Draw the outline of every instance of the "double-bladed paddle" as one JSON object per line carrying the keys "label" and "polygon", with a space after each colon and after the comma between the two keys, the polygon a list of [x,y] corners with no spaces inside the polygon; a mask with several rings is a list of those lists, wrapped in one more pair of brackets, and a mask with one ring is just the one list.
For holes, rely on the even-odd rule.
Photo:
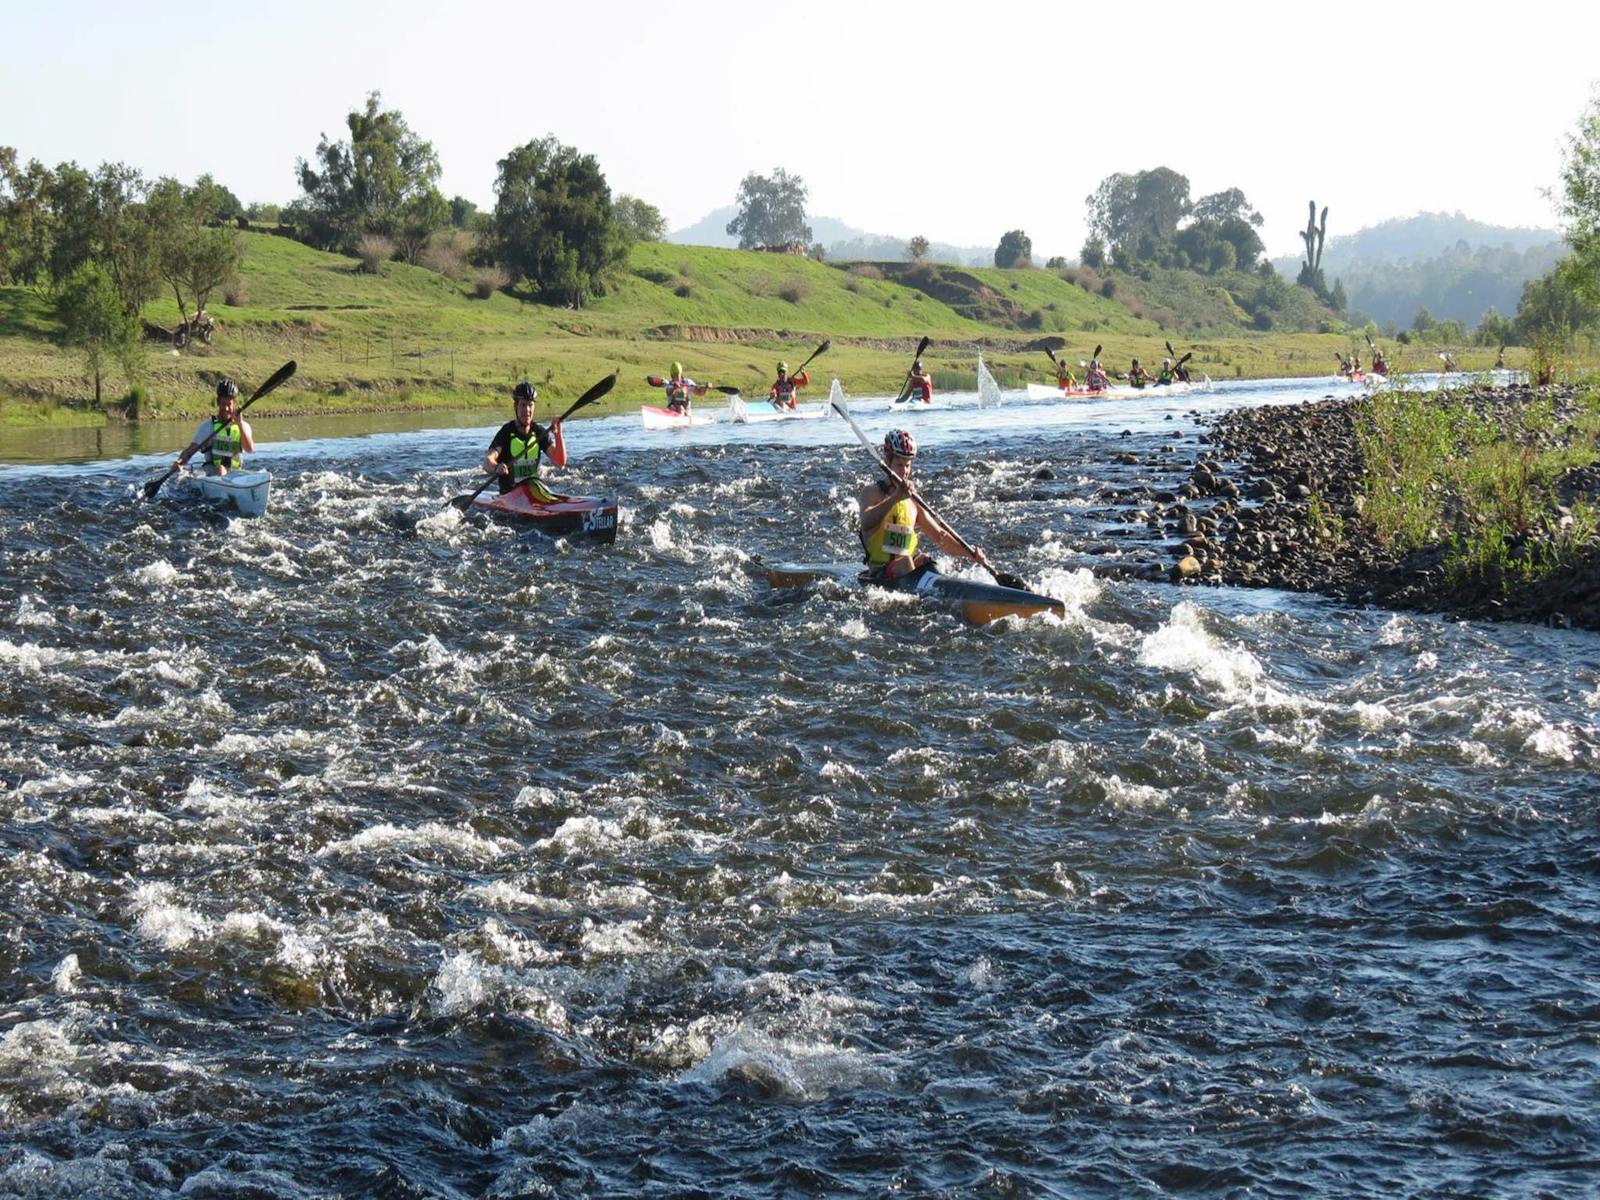
{"label": "double-bladed paddle", "polygon": [[904,400],[910,393],[910,383],[912,374],[915,369],[915,364],[922,356],[931,342],[930,337],[924,336],[920,341],[915,353],[913,366],[907,373],[906,381],[900,393],[893,403],[897,404]]}
{"label": "double-bladed paddle", "polygon": [[[741,388],[730,385],[696,384],[692,387],[703,390],[714,390],[729,396],[742,394]],[[671,381],[663,377],[656,375],[648,375],[644,378],[651,387],[665,387]]]}
{"label": "double-bladed paddle", "polygon": [[[598,400],[611,391],[618,379],[618,372],[614,372],[591,387],[551,423],[550,430],[582,408]],[[500,473],[496,472],[488,475],[482,483],[471,493],[453,497],[448,504],[463,512],[469,511],[473,503],[486,488],[500,477]]]}
{"label": "double-bladed paddle", "polygon": [[[832,409],[847,422],[855,435],[879,467],[890,477],[910,491],[910,486],[903,477],[889,467],[874,445],[861,429],[846,408],[836,401],[830,401]],[[922,511],[948,533],[953,540],[976,561],[977,551],[938,514],[919,493],[913,492],[917,504]],[[1004,587],[1026,590],[1026,582],[1017,575],[999,570],[993,566],[985,564],[985,569]]]}
{"label": "double-bladed paddle", "polygon": [[[283,365],[266,381],[239,407],[236,419],[255,402],[279,386],[293,376],[297,368],[297,363],[291,360]],[[158,478],[145,484],[143,491],[144,498],[148,500],[154,497],[164,484],[169,479],[181,469],[178,465],[174,465]],[[214,430],[212,434],[196,446],[196,454],[204,450],[216,437],[220,430]]]}

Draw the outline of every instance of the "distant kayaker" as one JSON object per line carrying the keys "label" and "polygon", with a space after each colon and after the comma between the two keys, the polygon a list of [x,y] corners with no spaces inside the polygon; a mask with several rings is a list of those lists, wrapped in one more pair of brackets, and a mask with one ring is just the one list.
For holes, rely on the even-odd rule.
{"label": "distant kayaker", "polygon": [[898,430],[887,433],[883,445],[883,459],[890,473],[863,488],[857,497],[862,542],[865,550],[869,581],[881,584],[895,583],[931,565],[931,557],[917,552],[923,536],[943,553],[989,566],[982,549],[971,554],[918,504],[911,473],[917,450],[911,431]]}
{"label": "distant kayaker", "polygon": [[685,376],[681,362],[673,362],[670,375],[662,384],[666,392],[667,408],[675,413],[686,415],[690,413],[693,397],[704,395],[708,389]]}
{"label": "distant kayaker", "polygon": [[567,456],[560,420],[554,421],[548,430],[533,420],[537,397],[537,390],[529,381],[521,381],[512,389],[515,417],[496,432],[483,461],[484,471],[498,476],[499,491],[503,494],[526,482],[537,499],[547,501],[554,497],[538,479],[541,453],[556,467],[566,466]]}
{"label": "distant kayaker", "polygon": [[1087,368],[1086,384],[1090,391],[1103,391],[1109,387],[1109,376],[1097,356],[1091,360]]}
{"label": "distant kayaker", "polygon": [[1184,361],[1181,358],[1173,367],[1173,372],[1177,381],[1187,384],[1191,382],[1191,376],[1188,368],[1184,365]]}
{"label": "distant kayaker", "polygon": [[1152,381],[1152,377],[1141,365],[1138,359],[1133,358],[1127,377],[1129,383],[1136,388],[1144,388]]}
{"label": "distant kayaker", "polygon": [[1077,389],[1077,381],[1066,362],[1061,359],[1055,359],[1055,367],[1058,385],[1062,390]]}
{"label": "distant kayaker", "polygon": [[1452,354],[1448,352],[1442,352],[1440,355],[1443,365],[1443,371],[1447,374],[1458,370],[1457,366]]}
{"label": "distant kayaker", "polygon": [[1173,361],[1169,356],[1163,359],[1161,369],[1154,382],[1164,386],[1174,384],[1176,377],[1173,366]]}
{"label": "distant kayaker", "polygon": [[1372,360],[1370,369],[1372,373],[1383,375],[1387,375],[1389,370],[1385,356],[1381,350],[1374,348],[1372,354]]}
{"label": "distant kayaker", "polygon": [[201,421],[191,442],[176,459],[175,467],[182,468],[193,455],[203,449],[205,474],[215,476],[225,475],[230,469],[242,467],[244,452],[254,452],[253,432],[250,424],[239,416],[238,387],[230,378],[223,378],[218,382],[216,390],[216,415]]}
{"label": "distant kayaker", "polygon": [[1495,364],[1495,369],[1502,370],[1506,368],[1504,351],[1505,347],[1503,345],[1498,352]]}
{"label": "distant kayaker", "polygon": [[781,360],[776,366],[777,378],[769,390],[769,401],[776,410],[792,410],[797,408],[797,390],[809,385],[809,377],[803,369],[795,376],[790,377],[787,363]]}
{"label": "distant kayaker", "polygon": [[931,377],[924,368],[921,359],[914,360],[912,369],[900,394],[896,399],[896,403],[907,401],[914,402],[931,403],[933,388]]}

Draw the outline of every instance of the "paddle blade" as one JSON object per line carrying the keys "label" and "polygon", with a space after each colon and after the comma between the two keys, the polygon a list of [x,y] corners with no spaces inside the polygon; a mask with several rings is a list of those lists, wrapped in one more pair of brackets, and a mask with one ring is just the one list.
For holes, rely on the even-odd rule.
{"label": "paddle blade", "polygon": [[657,375],[646,375],[645,380],[651,387],[663,387],[666,381],[661,377]]}
{"label": "paddle blade", "polygon": [[722,385],[712,385],[714,389],[722,394],[730,396],[737,396],[742,394],[740,388],[734,386]]}
{"label": "paddle blade", "polygon": [[1171,356],[1176,357],[1176,353],[1169,339],[1164,342],[1164,343],[1170,357]]}
{"label": "paddle blade", "polygon": [[297,363],[292,360],[287,362],[282,366],[252,394],[246,404],[252,403],[261,398],[285,382],[294,375],[297,369]]}
{"label": "paddle blade", "polygon": [[1101,344],[1097,344],[1091,358],[1098,359],[1101,353],[1103,348]]}
{"label": "paddle blade", "polygon": [[1047,355],[1053,364],[1059,365],[1056,355],[1050,347],[1047,344],[1044,348]]}
{"label": "paddle blade", "polygon": [[1194,356],[1192,350],[1191,352],[1187,352],[1177,360],[1177,365],[1181,367],[1185,363]]}
{"label": "paddle blade", "polygon": [[471,506],[475,494],[465,493],[454,497],[449,501],[449,505],[464,513],[468,511]]}
{"label": "paddle blade", "polygon": [[148,500],[153,498],[165,483],[175,472],[177,468],[172,468],[160,476],[144,485],[143,494],[144,499]]}
{"label": "paddle blade", "polygon": [[920,359],[931,343],[931,339],[925,335],[919,342],[914,358]]}
{"label": "paddle blade", "polygon": [[600,380],[568,407],[556,420],[564,420],[582,408],[594,402],[609,393],[616,384],[619,372],[615,372]]}
{"label": "paddle blade", "polygon": [[1027,590],[1026,582],[1020,576],[1001,570],[991,569],[991,573],[999,584],[1004,587],[1020,590]]}

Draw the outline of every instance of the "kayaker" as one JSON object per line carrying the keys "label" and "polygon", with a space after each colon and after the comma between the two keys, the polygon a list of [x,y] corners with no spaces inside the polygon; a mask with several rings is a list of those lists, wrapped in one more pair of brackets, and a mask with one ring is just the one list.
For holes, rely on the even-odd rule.
{"label": "kayaker", "polygon": [[707,388],[684,376],[682,362],[673,362],[669,378],[661,385],[666,389],[667,408],[673,412],[683,415],[689,415],[692,404],[692,397],[704,395]]}
{"label": "kayaker", "polygon": [[1156,384],[1165,386],[1173,384],[1176,378],[1173,367],[1173,360],[1169,357],[1164,357],[1162,367],[1155,380]]}
{"label": "kayaker", "polygon": [[1385,356],[1381,350],[1374,348],[1371,366],[1371,371],[1376,374],[1387,375],[1389,371]]}
{"label": "kayaker", "polygon": [[1141,365],[1138,359],[1133,358],[1127,377],[1129,383],[1136,388],[1144,388],[1152,381],[1152,377]]}
{"label": "kayaker", "polygon": [[1504,352],[1504,345],[1498,351],[1495,367],[1496,370],[1502,370],[1506,368]]}
{"label": "kayaker", "polygon": [[1098,357],[1091,360],[1087,368],[1086,384],[1090,391],[1103,391],[1109,387],[1109,377]]}
{"label": "kayaker", "polygon": [[910,477],[917,450],[911,431],[895,430],[885,436],[882,455],[890,473],[863,488],[857,497],[862,542],[865,550],[868,582],[901,585],[909,576],[931,565],[931,557],[917,552],[923,536],[943,553],[989,566],[983,550],[970,553],[917,503],[917,493]]}
{"label": "kayaker", "polygon": [[896,399],[896,404],[905,401],[931,403],[933,388],[931,377],[923,366],[922,362],[919,358],[914,361],[912,369],[900,394]]}
{"label": "kayaker", "polygon": [[1059,387],[1064,390],[1077,389],[1077,381],[1071,372],[1067,363],[1061,359],[1055,359],[1055,369]]}
{"label": "kayaker", "polygon": [[201,421],[191,442],[176,459],[175,466],[181,469],[192,456],[203,448],[205,474],[215,476],[225,475],[230,469],[242,467],[244,452],[254,452],[253,431],[249,423],[239,416],[238,387],[231,379],[225,377],[218,382],[216,390],[217,415]]}
{"label": "kayaker", "polygon": [[1450,352],[1442,352],[1440,356],[1443,364],[1443,371],[1447,373],[1454,372],[1458,370],[1455,360]]}
{"label": "kayaker", "polygon": [[1173,372],[1178,382],[1187,383],[1191,383],[1191,374],[1181,358],[1173,367]]}
{"label": "kayaker", "polygon": [[566,466],[567,456],[560,419],[554,422],[548,430],[533,420],[537,397],[536,387],[524,379],[512,389],[515,417],[496,432],[483,461],[484,471],[498,476],[499,491],[503,494],[526,482],[536,498],[547,502],[554,497],[538,479],[541,453],[556,467]]}
{"label": "kayaker", "polygon": [[804,370],[792,377],[788,373],[787,362],[781,361],[777,363],[777,379],[769,390],[769,401],[776,410],[792,410],[797,408],[796,390],[809,385],[809,378]]}

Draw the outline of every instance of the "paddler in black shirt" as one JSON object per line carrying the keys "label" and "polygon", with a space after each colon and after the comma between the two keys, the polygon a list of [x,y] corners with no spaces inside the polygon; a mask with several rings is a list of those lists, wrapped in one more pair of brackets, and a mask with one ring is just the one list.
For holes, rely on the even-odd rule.
{"label": "paddler in black shirt", "polygon": [[484,459],[484,471],[498,475],[499,490],[503,494],[526,482],[536,499],[547,502],[555,497],[537,479],[541,453],[556,467],[566,466],[567,456],[559,418],[547,430],[532,419],[538,394],[531,383],[523,380],[513,388],[515,418],[501,427],[494,437]]}

